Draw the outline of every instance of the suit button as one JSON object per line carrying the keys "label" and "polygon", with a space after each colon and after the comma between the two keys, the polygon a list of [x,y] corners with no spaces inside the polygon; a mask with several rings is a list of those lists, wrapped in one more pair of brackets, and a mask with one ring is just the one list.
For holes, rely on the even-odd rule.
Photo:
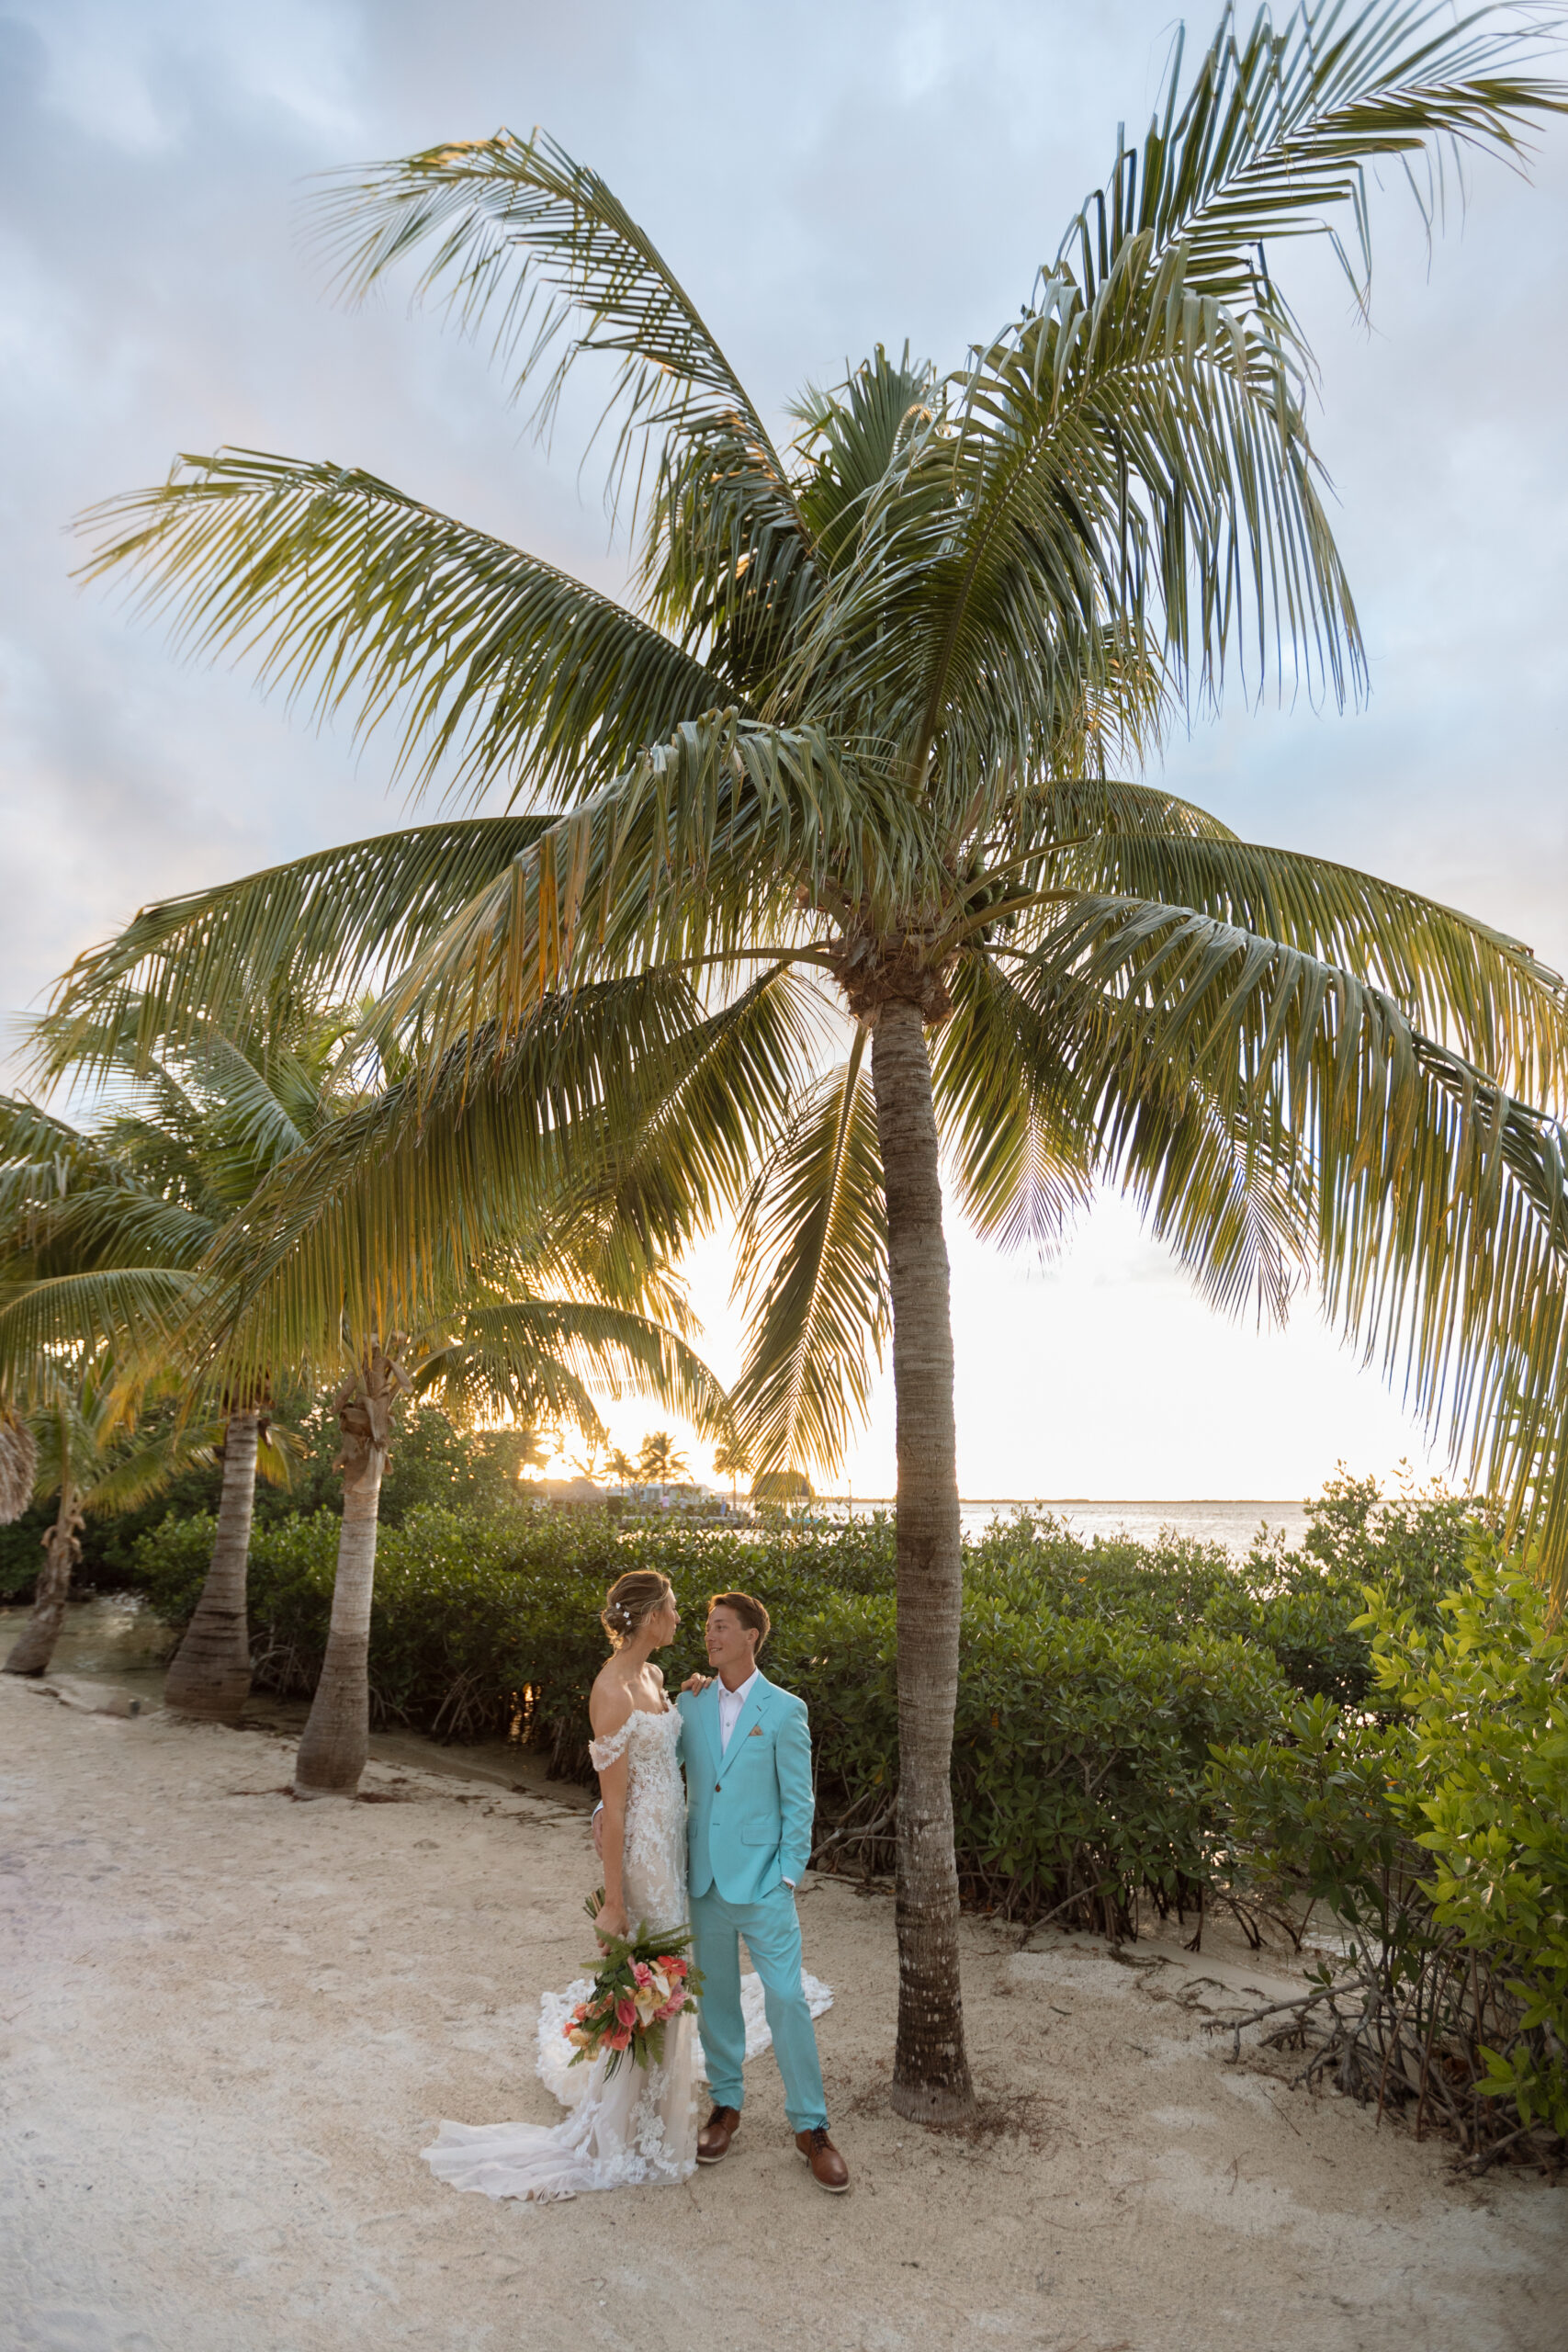
{"label": "suit button", "polygon": [[716,1793],[722,1793],[721,1784],[716,1784]]}

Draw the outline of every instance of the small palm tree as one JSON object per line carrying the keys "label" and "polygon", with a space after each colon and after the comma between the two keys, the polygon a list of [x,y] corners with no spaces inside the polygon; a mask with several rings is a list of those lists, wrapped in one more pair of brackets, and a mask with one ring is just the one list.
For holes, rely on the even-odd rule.
{"label": "small palm tree", "polygon": [[649,1432],[639,1449],[637,1466],[641,1476],[649,1483],[669,1484],[686,1476],[689,1466],[688,1458],[680,1452],[671,1432],[665,1429]]}
{"label": "small palm tree", "polygon": [[[280,1361],[321,1366],[333,1352],[345,1370],[335,1396],[344,1499],[325,1658],[296,1758],[295,1793],[305,1797],[353,1795],[369,1753],[368,1645],[381,1487],[403,1398],[433,1398],[457,1427],[504,1420],[522,1428],[572,1426],[594,1445],[605,1438],[593,1394],[650,1393],[711,1428],[722,1420],[724,1395],[680,1329],[642,1309],[649,1304],[683,1321],[679,1291],[648,1268],[625,1271],[621,1297],[604,1295],[613,1280],[601,1236],[494,1252],[459,1301],[444,1306],[429,1286],[441,1253],[410,1239],[400,1259],[377,1267],[373,1283],[346,1302],[337,1272],[300,1240],[293,1217],[297,1168],[286,1162],[265,1194],[217,1238],[206,1266],[220,1313],[206,1315],[207,1343],[227,1380],[255,1378],[259,1365]],[[421,1303],[427,1310],[412,1339],[367,1325],[370,1292],[383,1308]],[[541,1272],[573,1287],[551,1294],[541,1287]]]}
{"label": "small palm tree", "polygon": [[738,1499],[738,1483],[739,1476],[750,1473],[752,1465],[747,1448],[737,1439],[729,1436],[716,1448],[714,1457],[716,1472],[720,1476],[728,1476],[731,1485],[732,1503]]}
{"label": "small palm tree", "polygon": [[33,1501],[58,1501],[54,1521],[42,1538],[45,1558],[28,1620],[4,1664],[5,1673],[36,1677],[47,1671],[64,1621],[85,1517],[124,1511],[150,1499],[183,1470],[213,1456],[201,1436],[181,1429],[137,1437],[135,1388],[118,1378],[112,1361],[102,1357],[73,1371],[56,1362],[37,1382],[46,1395],[29,1418],[34,1451]]}
{"label": "small palm tree", "polygon": [[[175,1053],[135,1053],[136,1015],[108,1031],[88,1023],[65,1045],[44,1023],[34,1036],[35,1057],[49,1085],[96,1080],[103,1090],[96,1114],[76,1125],[23,1098],[0,1098],[0,1383],[14,1384],[53,1348],[115,1348],[120,1359],[166,1372],[179,1355],[179,1330],[206,1292],[202,1262],[218,1231],[280,1161],[302,1148],[342,1106],[344,1084],[335,1055],[355,1016],[290,1013],[238,1036],[204,1024]],[[288,1453],[271,1427],[265,1380],[220,1396],[216,1453],[222,1479],[212,1560],[197,1609],[168,1671],[164,1702],[176,1711],[223,1721],[237,1718],[252,1680],[245,1588],[256,1475],[288,1483]]]}
{"label": "small palm tree", "polygon": [[637,1466],[624,1450],[617,1446],[610,1449],[607,1459],[607,1467],[610,1474],[623,1486],[631,1484],[637,1478]]}
{"label": "small palm tree", "polygon": [[[899,2111],[934,2120],[967,2109],[950,1776],[962,1586],[942,1165],[972,1221],[1004,1242],[1048,1242],[1099,1183],[1129,1189],[1217,1305],[1281,1311],[1308,1267],[1343,1322],[1407,1374],[1416,1401],[1490,1443],[1497,1382],[1512,1365],[1545,1396],[1567,1348],[1559,1129],[1514,1096],[1557,1093],[1568,1057],[1562,984],[1517,940],[1389,883],[1323,860],[1256,845],[1129,771],[1232,662],[1342,697],[1364,676],[1362,648],[1305,421],[1313,361],[1280,281],[1292,240],[1327,234],[1366,300],[1367,172],[1470,148],[1517,157],[1525,123],[1563,107],[1514,27],[1416,5],[1348,11],[1336,1],[1241,28],[1229,10],[1190,81],[1179,47],[1150,128],[1077,213],[1016,315],[946,373],[877,351],[836,388],[803,391],[784,451],[676,276],[601,179],[542,136],[447,144],[344,181],[329,219],[358,292],[415,251],[470,325],[495,305],[499,351],[552,414],[564,374],[586,353],[615,354],[613,485],[644,484],[638,613],[360,471],[231,449],[100,514],[98,567],[132,566],[201,645],[243,644],[268,675],[400,722],[415,780],[499,793],[502,812],[412,828],[151,911],[72,977],[67,1005],[100,1006],[142,980],[172,1022],[327,972],[392,973],[378,1019],[424,1072],[362,1161],[366,1216],[396,1226],[391,1169],[439,1200],[457,1255],[574,1133],[586,1168],[649,1248],[670,1250],[737,1203],[752,1336],[734,1420],[761,1472],[840,1458],[889,1334],[897,1410]],[[1559,1478],[1551,1555],[1568,1558],[1568,1484]],[[839,1016],[841,1051],[823,1054],[823,1005]]]}

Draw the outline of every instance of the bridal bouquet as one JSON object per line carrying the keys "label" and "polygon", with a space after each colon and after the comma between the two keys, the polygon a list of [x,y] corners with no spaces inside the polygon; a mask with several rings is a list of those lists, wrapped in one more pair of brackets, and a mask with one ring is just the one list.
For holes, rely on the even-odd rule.
{"label": "bridal bouquet", "polygon": [[[701,1976],[689,1957],[692,1936],[685,1930],[656,1937],[644,1934],[603,1939],[601,1963],[589,1997],[575,2007],[564,2027],[565,2037],[573,2046],[572,2066],[607,2052],[606,2078],[614,2074],[624,2055],[643,2066],[662,2062],[666,2024],[690,2004],[701,1989]],[[597,1916],[603,1894],[588,1899],[589,1917]]]}

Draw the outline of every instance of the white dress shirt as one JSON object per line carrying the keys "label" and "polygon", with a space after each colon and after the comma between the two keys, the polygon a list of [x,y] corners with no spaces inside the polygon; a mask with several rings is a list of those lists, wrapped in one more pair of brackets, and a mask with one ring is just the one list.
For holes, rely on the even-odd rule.
{"label": "white dress shirt", "polygon": [[754,1668],[745,1681],[732,1690],[719,1679],[717,1700],[721,1745],[721,1755],[726,1752],[739,1715],[751,1690],[759,1678],[759,1670]]}

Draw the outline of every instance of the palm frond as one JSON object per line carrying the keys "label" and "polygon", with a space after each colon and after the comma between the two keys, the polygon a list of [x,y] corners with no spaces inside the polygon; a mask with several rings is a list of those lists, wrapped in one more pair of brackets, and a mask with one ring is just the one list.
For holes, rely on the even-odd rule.
{"label": "palm frond", "polygon": [[1179,241],[1187,250],[1189,284],[1230,307],[1274,311],[1280,297],[1263,258],[1263,243],[1306,237],[1327,238],[1364,306],[1372,272],[1368,171],[1399,158],[1429,230],[1450,194],[1462,195],[1465,150],[1521,160],[1527,130],[1544,114],[1563,111],[1568,91],[1528,70],[1549,52],[1540,13],[1484,6],[1465,12],[1429,4],[1360,7],[1336,0],[1291,7],[1279,27],[1269,7],[1259,8],[1244,38],[1229,6],[1184,98],[1180,97],[1185,36],[1179,31],[1142,149],[1121,142],[1106,185],[1089,198],[1064,234],[1057,265],[1073,264],[1090,300],[1130,238],[1148,238],[1158,252]]}
{"label": "palm frond", "polygon": [[1562,977],[1539,961],[1527,944],[1450,908],[1355,869],[1320,858],[1226,840],[1147,831],[1098,834],[1055,863],[1055,879],[1077,881],[1092,892],[1177,903],[1310,952],[1371,980],[1404,1004],[1417,1027],[1442,1037],[1517,1094],[1556,1096],[1568,1069],[1568,995]]}
{"label": "palm frond", "polygon": [[[1296,948],[1180,907],[1106,899],[1084,902],[1060,922],[1048,947],[1011,964],[1014,985],[1055,1010],[1077,1001],[1085,1091],[1097,1099],[1106,1168],[1131,1170],[1198,1268],[1204,1263],[1204,1224],[1236,1234],[1243,1195],[1227,1210],[1220,1147],[1234,1159],[1255,1201],[1280,1203],[1279,1244],[1289,1256],[1292,1221],[1313,1253],[1326,1313],[1359,1342],[1433,1430],[1447,1428],[1455,1454],[1497,1483],[1501,1498],[1541,1544],[1545,1570],[1568,1589],[1568,1522],[1531,1486],[1535,1469],[1510,1399],[1562,1395],[1568,1356],[1568,1151],[1559,1125],[1417,1030],[1396,1000],[1364,978]],[[1202,1109],[1212,1141],[1182,1160],[1161,1139],[1179,1136],[1183,1094]]]}
{"label": "palm frond", "polygon": [[973,950],[961,957],[949,981],[954,1013],[934,1039],[932,1080],[945,1159],[956,1180],[959,1202],[976,1231],[1009,1249],[1029,1245],[1043,1256],[1056,1250],[1075,1215],[1089,1201],[1096,1136],[1061,1023],[1020,992],[1004,967]]}
{"label": "palm frond", "polygon": [[187,1046],[212,1030],[242,1032],[279,1004],[345,1001],[400,968],[445,929],[463,908],[549,831],[550,818],[515,816],[455,820],[360,840],[143,910],[120,935],[78,958],[61,982],[47,1027],[54,1059],[91,1072],[113,1066],[128,1050],[140,1069],[164,1048]]}
{"label": "palm frond", "polygon": [[220,1310],[208,1332],[231,1376],[301,1360],[331,1367],[358,1331],[427,1329],[468,1296],[476,1281],[569,1283],[598,1300],[684,1329],[687,1313],[671,1285],[665,1261],[739,1197],[762,1141],[780,1127],[807,1044],[785,975],[764,976],[732,1002],[705,1011],[684,975],[652,973],[552,999],[502,1052],[485,1035],[452,1051],[433,1076],[420,1070],[338,1119],[276,1174],[217,1240],[207,1273]]}
{"label": "palm frond", "polygon": [[206,1296],[200,1275],[154,1264],[123,1267],[36,1279],[0,1279],[0,1392],[26,1401],[51,1388],[58,1370],[107,1349],[132,1363],[152,1364],[176,1357],[192,1314]]}
{"label": "palm frond", "polygon": [[770,496],[779,525],[801,534],[786,474],[756,408],[692,301],[652,243],[600,177],[541,131],[524,141],[504,130],[487,141],[448,143],[406,158],[338,175],[319,201],[320,233],[338,259],[341,287],[352,298],[361,297],[400,260],[434,242],[417,283],[420,295],[441,290],[456,317],[472,333],[492,320],[496,358],[514,372],[514,390],[541,384],[536,423],[547,430],[568,375],[584,353],[610,353],[619,364],[605,418],[617,418],[610,470],[612,501],[624,487],[628,465],[645,434],[660,435],[666,449],[720,435],[748,447],[759,494]]}
{"label": "palm frond", "polygon": [[877,766],[852,763],[818,728],[762,728],[728,712],[709,712],[642,757],[627,776],[558,820],[412,959],[381,1001],[380,1022],[394,1034],[412,1023],[435,1054],[486,1023],[502,1047],[548,993],[596,976],[653,966],[742,966],[783,953],[798,929],[803,899],[854,906],[868,922],[894,923],[941,871],[927,814]]}
{"label": "palm frond", "polygon": [[605,1303],[530,1295],[481,1302],[467,1309],[451,1335],[427,1354],[412,1374],[416,1394],[438,1394],[445,1405],[467,1420],[480,1411],[491,1418],[502,1403],[521,1425],[572,1420],[589,1435],[603,1435],[597,1412],[581,1402],[593,1390],[615,1398],[630,1391],[647,1395],[710,1434],[725,1426],[725,1392],[703,1361],[681,1336],[650,1318]]}
{"label": "palm frond", "polygon": [[477,797],[499,783],[512,800],[578,797],[617,774],[682,718],[732,697],[732,689],[645,620],[550,565],[428,507],[361,470],[238,448],[181,458],[165,485],[114,499],[86,513],[79,526],[96,544],[80,577],[123,574],[138,582],[138,609],[170,618],[176,646],[197,659],[230,651],[291,702],[306,698],[318,723],[351,707],[357,737],[390,721],[400,731],[395,767],[420,791],[445,774],[448,790]]}
{"label": "palm frond", "polygon": [[38,1469],[37,1441],[26,1419],[8,1404],[0,1404],[0,1524],[8,1524],[22,1515],[30,1502]]}
{"label": "palm frond", "polygon": [[107,1517],[131,1510],[156,1497],[176,1477],[193,1467],[210,1467],[217,1458],[209,1432],[177,1427],[170,1430],[137,1436],[79,1487],[80,1507],[93,1517]]}
{"label": "palm frond", "polygon": [[745,1288],[750,1337],[746,1363],[731,1399],[735,1435],[755,1468],[836,1467],[869,1406],[873,1355],[878,1363],[890,1319],[882,1166],[863,1030],[857,1029],[848,1059],[804,1096],[793,1124],[759,1175],[744,1207],[737,1239],[737,1288]]}

